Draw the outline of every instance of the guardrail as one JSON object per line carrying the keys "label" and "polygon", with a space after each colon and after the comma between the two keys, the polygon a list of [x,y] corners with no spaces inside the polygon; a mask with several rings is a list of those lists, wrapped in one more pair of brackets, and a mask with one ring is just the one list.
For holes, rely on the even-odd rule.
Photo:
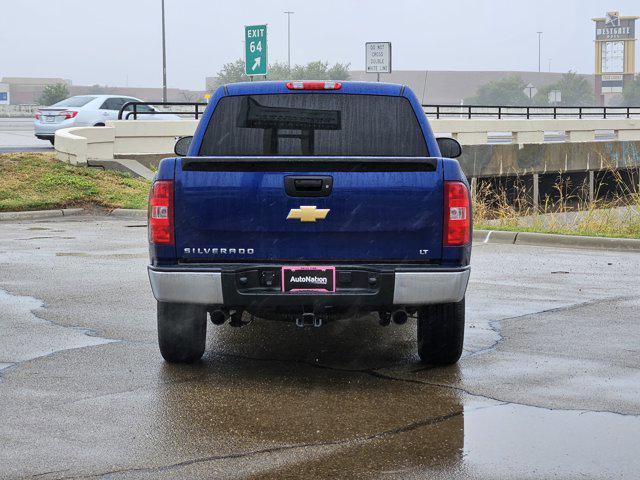
{"label": "guardrail", "polygon": [[[131,101],[124,104],[119,111],[118,116],[118,120],[129,120],[132,115],[134,120],[138,120],[138,115],[144,116],[145,115],[160,115],[193,114],[197,121],[204,112],[204,110],[208,104],[200,102],[145,102]],[[192,107],[192,110],[180,110],[171,108],[167,109],[151,111],[142,111],[137,107],[143,106],[178,107]],[[127,110],[130,106],[132,110]],[[201,111],[200,107],[204,107]]]}
{"label": "guardrail", "polygon": [[501,119],[506,117],[531,119],[532,118],[575,119],[612,118],[627,118],[640,117],[640,107],[625,106],[621,107],[579,106],[515,106],[483,105],[443,105],[423,104],[422,106],[427,116],[431,116],[437,119],[444,118],[464,118],[468,119],[486,117]]}
{"label": "guardrail", "polygon": [[[621,107],[577,106],[520,106],[424,104],[422,106],[426,115],[437,119],[446,118],[464,118],[468,119],[479,118],[520,118],[581,119],[640,118],[640,107],[627,106]],[[118,119],[128,120],[132,116],[136,121],[139,115],[161,114],[193,114],[195,119],[199,119],[208,104],[199,102],[142,102],[132,101],[124,104],[118,113]],[[159,111],[141,111],[138,106],[154,106],[165,107]],[[174,108],[174,107],[191,107],[187,110]],[[127,110],[130,106],[132,110]]]}

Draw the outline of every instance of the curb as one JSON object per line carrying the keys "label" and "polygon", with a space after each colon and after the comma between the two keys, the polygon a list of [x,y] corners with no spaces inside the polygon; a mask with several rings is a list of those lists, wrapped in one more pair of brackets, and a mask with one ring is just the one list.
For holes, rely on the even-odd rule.
{"label": "curb", "polygon": [[607,250],[636,251],[640,252],[640,239],[620,238],[596,237],[536,233],[528,232],[517,232],[493,230],[474,230],[473,235],[473,241],[479,243],[507,244],[572,248]]}
{"label": "curb", "polygon": [[142,219],[146,220],[148,213],[146,209],[124,209],[118,208],[111,211],[109,215],[122,218],[131,218]]}
{"label": "curb", "polygon": [[[90,213],[92,212],[81,208],[70,208],[68,209],[44,210],[35,211],[13,212],[0,212],[0,221],[12,221],[35,220],[79,215],[85,213]],[[142,219],[146,220],[147,216],[147,210],[137,209],[115,209],[107,214],[109,215],[121,218],[129,218]]]}
{"label": "curb", "polygon": [[0,221],[33,220],[78,215],[83,213],[85,209],[79,208],[70,208],[68,209],[45,210],[37,211],[11,212],[0,212]]}

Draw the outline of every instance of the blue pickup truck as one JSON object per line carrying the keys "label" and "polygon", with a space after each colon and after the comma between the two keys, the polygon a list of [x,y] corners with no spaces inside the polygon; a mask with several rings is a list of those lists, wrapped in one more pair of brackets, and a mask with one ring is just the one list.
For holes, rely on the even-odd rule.
{"label": "blue pickup truck", "polygon": [[465,294],[470,272],[472,224],[468,183],[455,158],[462,153],[458,142],[450,138],[435,138],[416,96],[405,86],[379,82],[244,82],[222,86],[214,93],[193,137],[184,137],[176,143],[176,158],[162,159],[149,196],[149,279],[156,300],[159,344],[164,359],[170,362],[194,362],[201,358],[205,347],[207,314],[215,325],[243,326],[249,318],[284,320],[317,327],[334,320],[369,313],[378,314],[380,325],[401,324],[416,316],[418,353],[424,363],[443,366],[457,362],[462,352],[465,314]]}

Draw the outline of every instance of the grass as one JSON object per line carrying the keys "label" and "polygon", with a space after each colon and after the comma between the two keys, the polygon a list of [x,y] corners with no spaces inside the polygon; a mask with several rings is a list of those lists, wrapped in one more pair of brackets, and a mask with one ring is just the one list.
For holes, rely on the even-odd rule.
{"label": "grass", "polygon": [[[586,201],[588,187],[584,184],[577,194],[569,196],[564,194],[565,186],[556,183],[557,199],[552,202],[546,197],[536,211],[532,206],[524,188],[508,197],[504,190],[494,190],[487,184],[481,185],[473,195],[474,228],[480,229],[518,231],[574,235],[640,239],[640,195],[636,188],[630,188],[616,172],[612,170],[617,194],[607,200]],[[597,190],[594,197],[599,198]]]}
{"label": "grass", "polygon": [[92,168],[73,166],[57,161],[52,154],[17,153],[15,154],[0,154],[0,211],[21,211],[76,207],[91,207],[139,209],[146,208],[150,182],[123,173]]}

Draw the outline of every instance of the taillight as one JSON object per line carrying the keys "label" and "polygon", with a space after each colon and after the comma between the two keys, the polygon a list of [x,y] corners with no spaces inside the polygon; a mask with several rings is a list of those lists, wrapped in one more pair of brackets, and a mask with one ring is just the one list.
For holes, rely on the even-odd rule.
{"label": "taillight", "polygon": [[60,113],[60,115],[63,115],[65,119],[69,119],[77,117],[78,111],[74,111],[68,110]]}
{"label": "taillight", "polygon": [[446,181],[444,185],[444,227],[443,244],[446,246],[460,246],[467,245],[470,241],[470,213],[470,200],[468,188],[464,183],[456,181]]}
{"label": "taillight", "polygon": [[287,88],[291,90],[339,90],[343,85],[339,82],[310,81],[296,81],[294,82],[288,82],[286,85]]}
{"label": "taillight", "polygon": [[42,115],[40,111],[37,111],[35,114],[35,118],[36,120],[40,120],[41,119],[41,115]]}
{"label": "taillight", "polygon": [[169,245],[174,245],[174,186],[173,181],[158,180],[154,183],[151,189],[149,201],[149,241],[154,244]]}

